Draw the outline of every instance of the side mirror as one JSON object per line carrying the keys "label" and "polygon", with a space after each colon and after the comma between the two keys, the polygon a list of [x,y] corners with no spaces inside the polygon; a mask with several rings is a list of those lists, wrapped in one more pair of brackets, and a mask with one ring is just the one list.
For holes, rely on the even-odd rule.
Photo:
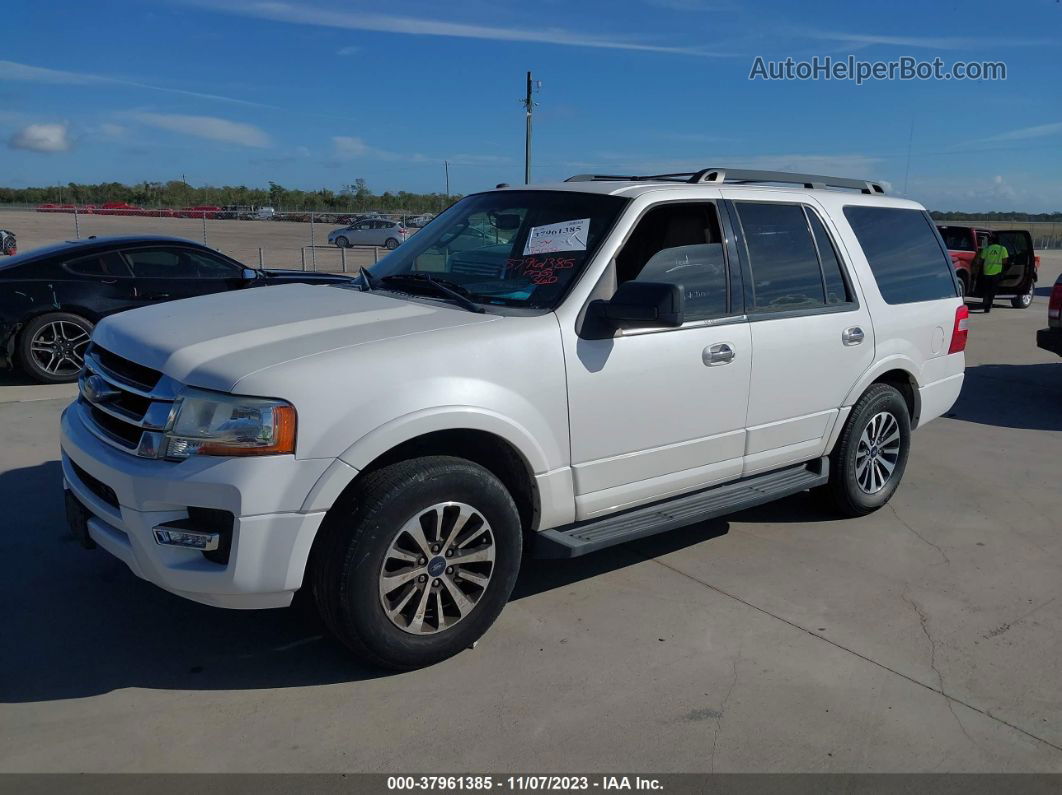
{"label": "side mirror", "polygon": [[259,275],[259,272],[251,268],[244,267],[242,271],[242,278],[246,281],[253,281],[257,279]]}
{"label": "side mirror", "polygon": [[673,328],[681,326],[684,321],[684,290],[679,284],[630,281],[622,283],[609,301],[599,300],[592,302],[588,307],[582,336],[589,339],[609,338],[616,329],[653,328]]}

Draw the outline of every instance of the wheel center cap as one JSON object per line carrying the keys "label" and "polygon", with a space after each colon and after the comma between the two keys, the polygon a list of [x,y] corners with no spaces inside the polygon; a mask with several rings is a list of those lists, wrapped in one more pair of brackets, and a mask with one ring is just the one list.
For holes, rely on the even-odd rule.
{"label": "wheel center cap", "polygon": [[872,457],[876,457],[878,454],[878,447],[875,445],[871,447],[870,453]]}
{"label": "wheel center cap", "polygon": [[430,560],[427,566],[427,571],[430,576],[434,577],[438,577],[445,571],[447,563],[445,558],[441,556],[437,556]]}

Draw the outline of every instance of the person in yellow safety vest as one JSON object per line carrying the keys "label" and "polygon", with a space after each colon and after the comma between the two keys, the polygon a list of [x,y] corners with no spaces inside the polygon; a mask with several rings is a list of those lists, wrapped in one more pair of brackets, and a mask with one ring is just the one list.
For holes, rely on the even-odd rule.
{"label": "person in yellow safety vest", "polygon": [[982,266],[981,288],[983,299],[982,307],[985,313],[990,312],[1005,268],[1009,263],[1009,253],[1005,246],[998,243],[993,243],[982,248],[978,255],[978,259]]}

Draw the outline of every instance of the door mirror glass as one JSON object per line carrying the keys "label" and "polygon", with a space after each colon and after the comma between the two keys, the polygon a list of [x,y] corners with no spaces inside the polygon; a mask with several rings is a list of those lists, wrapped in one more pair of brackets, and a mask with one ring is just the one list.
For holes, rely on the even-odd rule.
{"label": "door mirror glass", "polygon": [[662,328],[675,328],[684,324],[684,288],[679,284],[631,281],[620,285],[610,301],[598,300],[589,304],[583,336],[590,339],[607,338],[617,329]]}

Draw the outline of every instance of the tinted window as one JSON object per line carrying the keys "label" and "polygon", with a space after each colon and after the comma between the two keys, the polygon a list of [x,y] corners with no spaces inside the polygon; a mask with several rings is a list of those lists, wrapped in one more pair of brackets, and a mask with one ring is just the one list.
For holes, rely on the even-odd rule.
{"label": "tinted window", "polygon": [[754,307],[760,311],[783,311],[824,305],[825,301],[822,276],[817,256],[803,208],[797,205],[738,202],[737,207],[748,250],[754,286]]}
{"label": "tinted window", "polygon": [[128,272],[120,256],[112,251],[99,254],[95,254],[68,262],[64,265],[68,271],[79,275],[107,277],[129,276]]}
{"label": "tinted window", "polygon": [[824,280],[826,288],[826,304],[835,305],[851,302],[851,296],[843,275],[843,268],[835,247],[821,220],[815,212],[808,209],[807,214],[818,250],[822,266]]}
{"label": "tinted window", "polygon": [[186,251],[182,254],[189,258],[197,267],[198,275],[202,278],[237,278],[241,276],[243,268],[230,262],[203,252]]}
{"label": "tinted window", "polygon": [[685,297],[685,318],[689,321],[701,320],[726,314],[728,307],[727,273],[718,218],[714,204],[674,203],[654,208],[643,216],[616,259],[617,281],[621,283],[631,280],[677,284],[683,288]]}
{"label": "tinted window", "polygon": [[844,212],[868,260],[882,296],[888,304],[898,304],[955,297],[957,293],[951,262],[945,251],[941,248],[932,223],[922,210],[864,206],[846,206]]}
{"label": "tinted window", "polygon": [[968,227],[943,226],[938,228],[946,245],[947,249],[955,251],[974,251],[973,238]]}
{"label": "tinted window", "polygon": [[124,252],[129,262],[135,276],[141,278],[195,278],[197,274],[197,266],[193,260],[183,255],[183,251],[176,249],[142,249]]}

